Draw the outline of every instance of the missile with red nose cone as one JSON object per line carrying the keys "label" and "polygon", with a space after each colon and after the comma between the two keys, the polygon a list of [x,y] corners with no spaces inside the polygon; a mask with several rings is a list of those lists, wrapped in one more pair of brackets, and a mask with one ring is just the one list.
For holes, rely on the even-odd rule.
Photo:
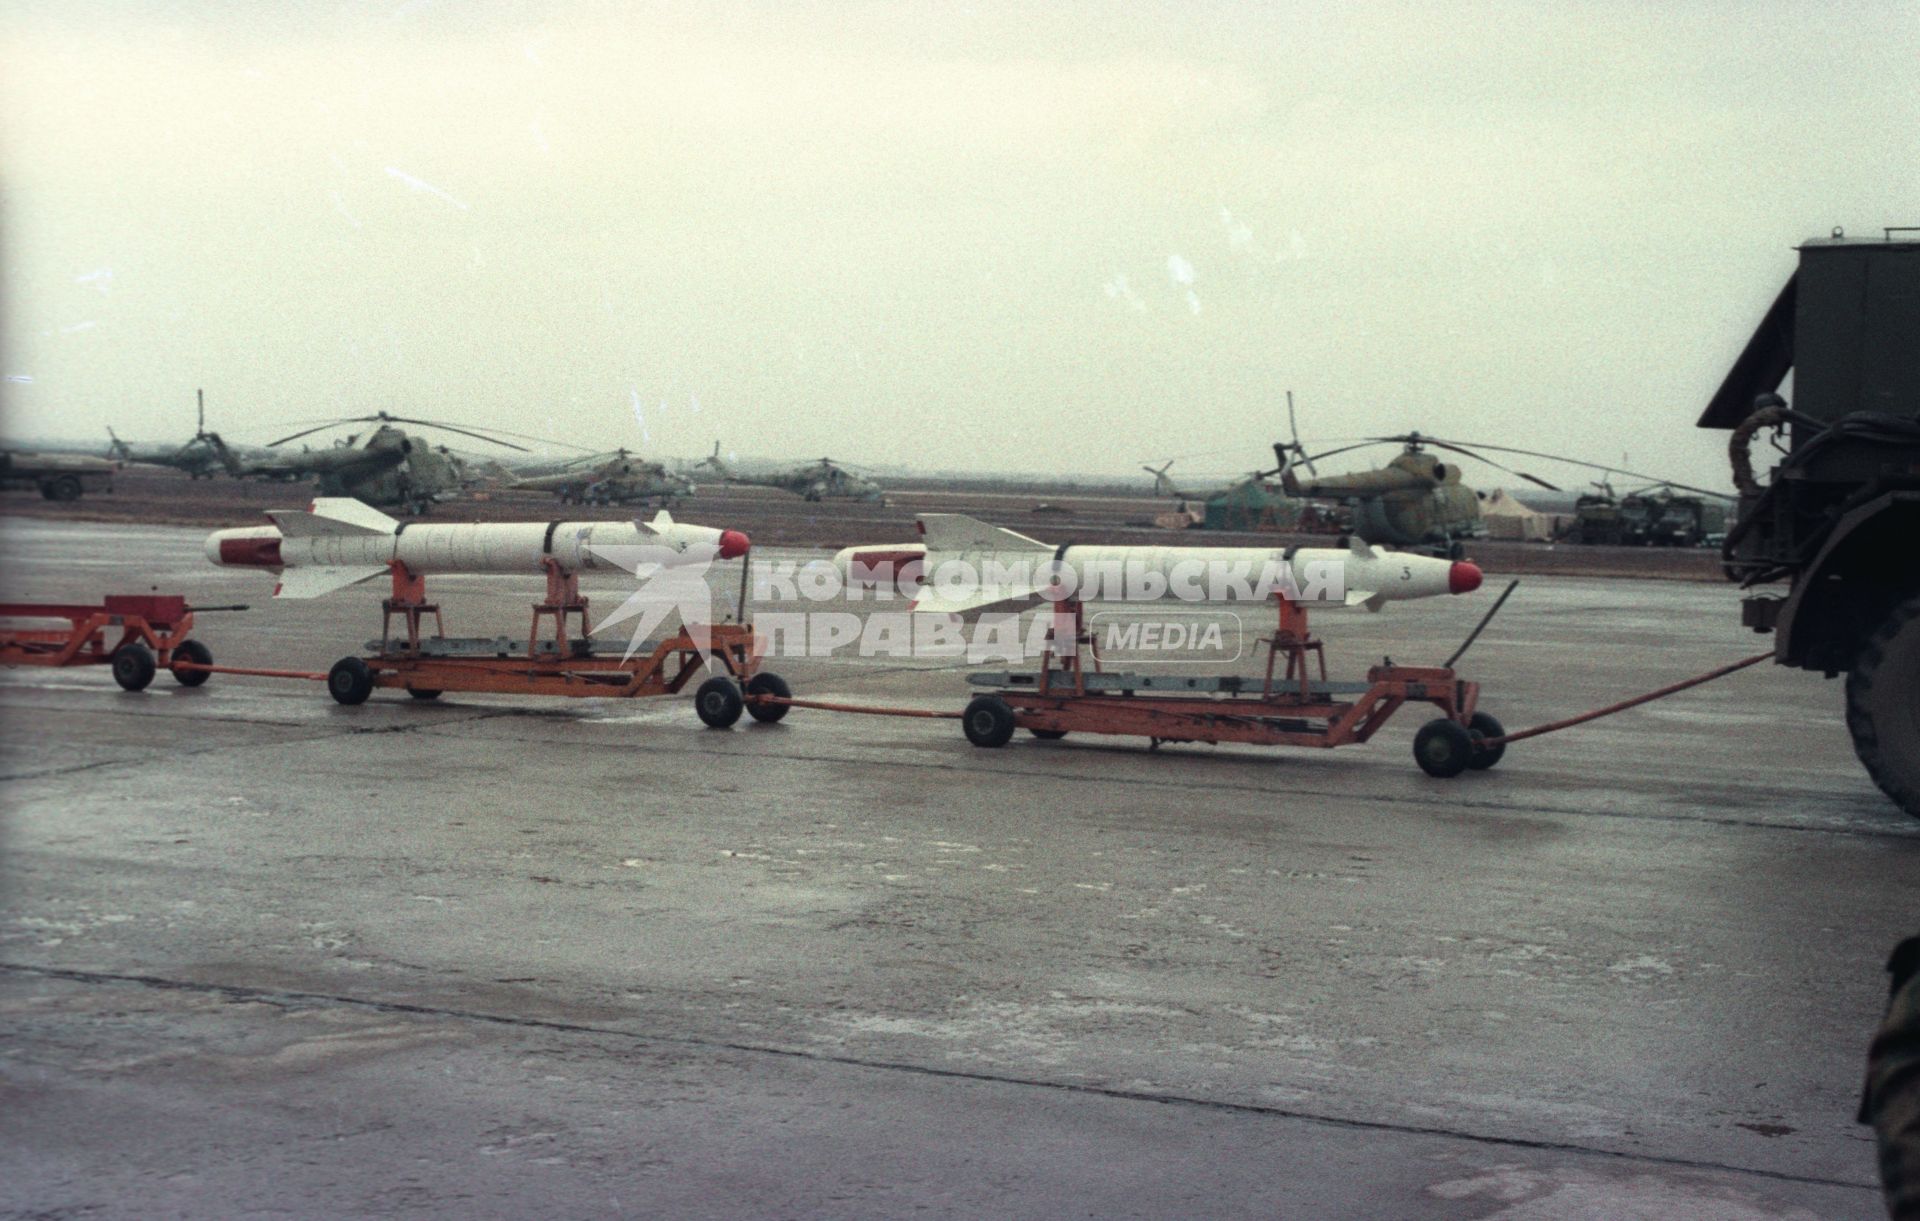
{"label": "missile with red nose cone", "polygon": [[633,562],[669,565],[739,557],[747,553],[750,541],[742,532],[678,523],[663,509],[650,521],[511,522],[507,523],[402,523],[352,498],[319,498],[306,510],[274,510],[267,513],[275,525],[224,530],[207,537],[206,556],[214,565],[271,569],[280,575],[275,597],[311,598],[385,574],[396,560],[415,576],[460,573],[541,573],[543,560],[551,558],[565,573],[633,569]]}
{"label": "missile with red nose cone", "polygon": [[891,585],[912,597],[915,612],[955,614],[1020,607],[1044,600],[1143,602],[1173,599],[1201,602],[1269,600],[1278,593],[1300,604],[1360,606],[1377,611],[1388,602],[1472,592],[1482,584],[1482,571],[1472,563],[1377,549],[1358,539],[1341,548],[1247,548],[1168,546],[1053,545],[958,514],[923,514],[918,516],[921,544],[846,548],[835,555],[835,566],[851,588]]}

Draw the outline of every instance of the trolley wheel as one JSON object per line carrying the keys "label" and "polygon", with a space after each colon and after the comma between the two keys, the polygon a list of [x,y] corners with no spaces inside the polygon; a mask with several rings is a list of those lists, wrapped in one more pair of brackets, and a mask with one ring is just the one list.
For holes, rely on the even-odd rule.
{"label": "trolley wheel", "polygon": [[1069,731],[1033,728],[1028,731],[1037,740],[1052,741],[1064,739]]}
{"label": "trolley wheel", "polygon": [[365,661],[359,657],[349,656],[341,659],[330,669],[327,682],[329,694],[340,704],[350,706],[365,702],[372,692],[374,684],[372,671]]}
{"label": "trolley wheel", "polygon": [[420,688],[410,686],[405,689],[414,700],[427,701],[438,699],[443,694],[442,689]]}
{"label": "trolley wheel", "polygon": [[174,680],[183,687],[197,687],[206,683],[211,676],[207,670],[178,668],[177,663],[182,660],[202,666],[213,665],[213,657],[209,648],[199,641],[190,639],[174,646],[172,650],[170,672]]}
{"label": "trolley wheel", "polygon": [[990,748],[1004,746],[1011,738],[1016,727],[1013,709],[1004,699],[996,695],[976,696],[967,706],[962,717],[963,730],[968,740],[977,747]]}
{"label": "trolley wheel", "polygon": [[69,475],[59,477],[42,486],[42,494],[46,499],[58,502],[70,502],[82,498],[83,486],[79,478]]}
{"label": "trolley wheel", "polygon": [[116,649],[110,657],[110,668],[114,679],[119,686],[128,691],[141,691],[151,683],[157,669],[155,657],[145,646],[136,642],[129,642]]}
{"label": "trolley wheel", "polygon": [[696,715],[709,727],[719,729],[730,728],[739,718],[745,706],[740,690],[731,678],[716,676],[705,681],[695,692]]}
{"label": "trolley wheel", "polygon": [[1414,756],[1421,769],[1431,776],[1446,778],[1457,776],[1469,766],[1477,747],[1467,727],[1447,718],[1440,718],[1427,722],[1416,734],[1413,745]]}
{"label": "trolley wheel", "polygon": [[1491,769],[1503,757],[1506,747],[1505,742],[1489,747],[1481,745],[1482,740],[1502,737],[1505,731],[1501,723],[1489,713],[1476,711],[1470,719],[1468,726],[1469,736],[1474,739],[1474,751],[1467,766],[1475,770]]}
{"label": "trolley wheel", "polygon": [[[784,679],[774,673],[762,672],[753,676],[746,684],[745,691],[748,696],[766,695],[785,700],[791,698],[791,689]],[[775,723],[783,719],[791,709],[788,705],[781,703],[747,703],[746,712],[755,720],[764,723]]]}

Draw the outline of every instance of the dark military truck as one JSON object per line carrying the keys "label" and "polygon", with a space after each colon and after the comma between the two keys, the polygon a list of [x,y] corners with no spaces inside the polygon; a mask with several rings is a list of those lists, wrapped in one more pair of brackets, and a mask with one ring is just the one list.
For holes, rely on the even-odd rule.
{"label": "dark military truck", "polygon": [[[1920,818],[1920,242],[1915,229],[1888,229],[1878,238],[1826,238],[1801,245],[1797,267],[1699,420],[1702,427],[1731,429],[1730,454],[1741,502],[1722,549],[1728,574],[1750,591],[1742,607],[1745,624],[1774,636],[1777,662],[1834,676],[1846,674],[1846,718],[1857,753],[1871,776],[1903,809]],[[1778,456],[1769,475],[1756,472],[1756,444],[1764,435]],[[1791,370],[1791,400],[1779,394]]]}

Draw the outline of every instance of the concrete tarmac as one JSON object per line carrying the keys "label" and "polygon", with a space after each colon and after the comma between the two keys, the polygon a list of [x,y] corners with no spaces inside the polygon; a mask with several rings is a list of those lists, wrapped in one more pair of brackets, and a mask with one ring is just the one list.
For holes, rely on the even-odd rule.
{"label": "concrete tarmac", "polygon": [[[1080,738],[976,750],[953,722],[795,712],[781,725],[705,730],[684,698],[634,702],[460,696],[337,707],[317,684],[217,676],[204,688],[121,693],[103,669],[1,671],[6,819],[0,909],[0,1216],[1093,1216],[1870,1218],[1881,1215],[1869,1132],[1852,1122],[1866,1043],[1883,1007],[1882,957],[1920,922],[1920,824],[1885,802],[1852,759],[1833,682],[1764,665],[1638,711],[1514,747],[1496,770],[1434,781],[1412,764],[1413,709],[1364,746],[1318,753]],[[1738,627],[1735,591],[1710,584],[1538,577],[1524,583],[1462,664],[1510,729],[1594,707],[1765,648]],[[204,618],[199,631],[223,664],[323,669],[377,632],[378,583],[304,603],[270,602],[270,578],[205,566],[200,531],[12,521],[2,527],[9,600],[83,600],[152,587],[255,610]],[[1439,662],[1498,592],[1496,572],[1480,595],[1315,617],[1338,678],[1379,659]],[[969,696],[962,663],[836,656],[771,661],[802,697],[957,710]],[[436,579],[453,635],[521,634],[539,581]],[[618,604],[630,582],[588,582],[597,615]]]}

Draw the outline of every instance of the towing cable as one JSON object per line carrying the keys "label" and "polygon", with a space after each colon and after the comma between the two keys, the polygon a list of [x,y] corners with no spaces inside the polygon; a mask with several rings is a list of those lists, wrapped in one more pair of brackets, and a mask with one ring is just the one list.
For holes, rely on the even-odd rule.
{"label": "towing cable", "polygon": [[1605,717],[1687,690],[1773,658],[1775,653],[1767,651],[1650,692],[1572,717],[1492,738],[1482,739],[1482,746],[1495,747],[1555,732]]}

